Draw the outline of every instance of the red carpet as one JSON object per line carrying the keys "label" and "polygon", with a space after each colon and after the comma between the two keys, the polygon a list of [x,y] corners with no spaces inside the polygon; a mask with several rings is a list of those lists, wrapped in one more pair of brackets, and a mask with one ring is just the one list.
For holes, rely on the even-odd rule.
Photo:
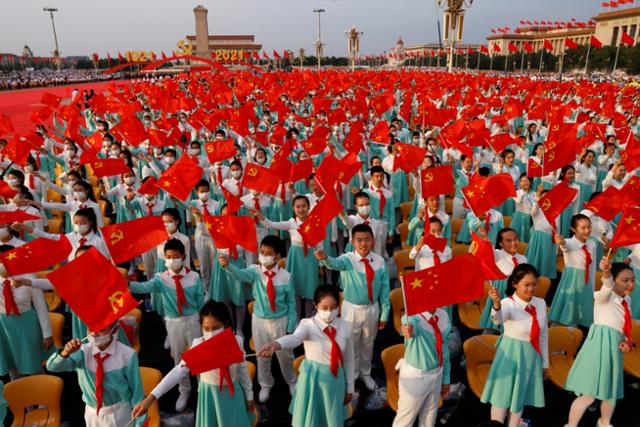
{"label": "red carpet", "polygon": [[69,98],[74,88],[78,88],[81,92],[85,89],[93,89],[97,93],[103,91],[110,81],[99,82],[76,84],[61,86],[17,90],[13,91],[0,92],[0,113],[10,117],[16,132],[23,133],[33,129],[34,123],[30,121],[32,111],[43,107],[44,105],[40,103],[43,93],[48,92],[64,98],[65,99]]}

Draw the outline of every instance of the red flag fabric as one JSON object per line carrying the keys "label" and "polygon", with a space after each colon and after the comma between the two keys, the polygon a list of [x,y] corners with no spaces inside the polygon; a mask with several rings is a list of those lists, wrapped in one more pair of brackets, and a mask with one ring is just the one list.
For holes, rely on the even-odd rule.
{"label": "red flag fabric", "polygon": [[157,180],[154,176],[150,175],[144,181],[137,190],[137,193],[142,194],[156,195],[159,191],[159,187],[157,185]]}
{"label": "red flag fabric", "polygon": [[481,263],[484,274],[483,278],[486,280],[501,280],[509,277],[503,273],[496,265],[494,249],[491,241],[483,239],[474,232],[472,232],[471,254],[477,258]]}
{"label": "red flag fabric", "polygon": [[419,167],[427,154],[427,150],[411,144],[397,143],[395,145],[398,150],[399,154],[394,160],[394,169],[396,170],[399,168],[408,173]]}
{"label": "red flag fabric", "polygon": [[472,179],[467,186],[462,189],[466,201],[469,205],[473,212],[478,217],[493,207],[498,206],[510,197],[515,197],[516,193],[514,183],[510,175],[506,173],[503,173],[485,178]]}
{"label": "red flag fabric", "polygon": [[519,51],[518,47],[512,42],[509,42],[508,45],[508,49],[510,53],[515,53]]}
{"label": "red flag fabric", "polygon": [[227,215],[233,215],[239,211],[243,204],[241,200],[236,196],[232,193],[227,190],[224,186],[221,186],[222,192],[227,205]]}
{"label": "red flag fabric", "polygon": [[562,212],[574,199],[578,191],[577,189],[571,187],[563,181],[540,197],[538,204],[546,218],[551,225],[555,224],[556,219]]}
{"label": "red flag fabric", "polygon": [[624,31],[622,31],[621,35],[620,44],[623,44],[629,47],[633,46],[635,42],[634,41],[634,40],[629,34]]}
{"label": "red flag fabric", "polygon": [[383,114],[389,110],[395,103],[395,99],[393,93],[387,91],[387,93],[377,96],[371,100],[371,105],[374,109],[377,115],[379,116]]}
{"label": "red flag fabric", "polygon": [[527,53],[532,53],[534,49],[533,50],[533,45],[529,42],[528,41],[524,43],[524,48]]}
{"label": "red flag fabric", "polygon": [[311,211],[306,219],[299,227],[298,231],[302,235],[304,243],[308,246],[312,246],[324,240],[326,236],[326,228],[329,223],[337,215],[344,210],[343,206],[337,198],[335,191],[329,190],[327,194],[321,199]]}
{"label": "red flag fabric", "polygon": [[123,121],[116,126],[111,132],[118,134],[121,138],[126,140],[131,145],[137,146],[145,140],[149,138],[144,126],[140,120],[135,117],[131,117],[131,118]]}
{"label": "red flag fabric", "polygon": [[41,218],[27,213],[27,212],[17,209],[13,211],[0,211],[0,224],[10,224],[16,222],[22,222],[41,219]]}
{"label": "red flag fabric", "polygon": [[14,132],[14,128],[11,119],[7,116],[3,114],[0,114],[0,134],[3,133],[7,133]]}
{"label": "red flag fabric", "polygon": [[91,159],[90,164],[96,177],[100,178],[124,174],[125,173],[131,172],[131,170],[126,164],[123,159],[119,158],[108,158],[102,159],[96,158],[92,160]]}
{"label": "red flag fabric", "polygon": [[248,163],[246,167],[242,180],[242,186],[251,189],[268,194],[275,195],[277,192],[279,181],[276,175],[268,168],[255,164]]}
{"label": "red flag fabric", "polygon": [[221,216],[210,216],[204,215],[203,219],[208,230],[217,247],[222,248],[227,248],[235,252],[235,246],[238,245],[251,252],[258,253],[258,244],[256,234],[255,223],[251,217],[245,216],[235,216],[231,215]]}
{"label": "red flag fabric", "polygon": [[435,267],[404,275],[402,282],[406,304],[406,315],[413,315],[447,305],[466,302],[482,298],[484,292],[483,273],[480,261],[470,254],[465,254],[454,258]]}
{"label": "red flag fabric", "polygon": [[578,46],[575,42],[575,41],[569,38],[565,38],[565,47],[568,49],[577,49],[578,47]]}
{"label": "red flag fabric", "polygon": [[602,48],[603,45],[601,41],[593,35],[591,35],[590,40],[590,45],[595,48]]}
{"label": "red flag fabric", "polygon": [[62,98],[56,95],[52,94],[48,92],[46,92],[42,94],[41,103],[49,106],[50,107],[54,109],[58,108],[59,105],[62,100]]}
{"label": "red flag fabric", "polygon": [[279,60],[281,59],[281,57],[279,53],[274,49],[273,52],[273,57]]}
{"label": "red flag fabric", "polygon": [[115,264],[120,264],[129,260],[147,251],[156,247],[169,239],[169,236],[162,220],[161,216],[145,216],[134,220],[114,224],[100,228],[100,232],[104,239],[107,247]]}
{"label": "red flag fabric", "polygon": [[6,157],[15,163],[23,167],[25,166],[28,157],[30,153],[31,148],[29,144],[25,141],[21,141],[20,138],[12,138],[7,141],[6,146],[0,152]]}
{"label": "red flag fabric", "polygon": [[210,338],[205,340],[200,344],[188,350],[182,354],[182,358],[191,372],[191,375],[197,375],[215,369],[227,367],[235,363],[243,362],[244,358],[243,352],[240,348],[231,328],[227,328],[218,334]]}
{"label": "red flag fabric", "polygon": [[489,54],[489,52],[488,47],[484,45],[480,45],[480,51],[485,54]]}
{"label": "red flag fabric", "polygon": [[632,245],[640,242],[640,208],[636,207],[627,207],[624,211],[614,235],[610,243],[610,247],[612,248]]}
{"label": "red flag fabric", "polygon": [[452,165],[446,165],[442,166],[434,167],[421,170],[421,188],[422,198],[425,198],[433,196],[438,196],[442,194],[452,194],[455,190],[453,175],[453,169]]}
{"label": "red flag fabric", "polygon": [[544,153],[543,167],[545,176],[575,161],[576,156],[575,149],[575,143],[571,143],[571,141],[565,140],[558,143],[551,141],[546,143],[547,148]]}
{"label": "red flag fabric", "polygon": [[59,240],[43,238],[38,238],[18,247],[0,254],[0,259],[4,265],[9,275],[13,276],[41,271],[45,270],[54,265],[65,261],[72,251],[72,247],[66,236],[62,235]]}
{"label": "red flag fabric", "polygon": [[628,171],[632,171],[640,167],[640,147],[633,148],[629,148],[629,146],[626,147],[628,148],[620,153],[620,158]]}
{"label": "red flag fabric", "polygon": [[163,172],[158,181],[157,185],[166,192],[183,201],[185,201],[196,184],[202,178],[203,170],[198,164],[196,160],[184,153],[170,168]]}
{"label": "red flag fabric", "polygon": [[527,176],[530,177],[542,177],[542,171],[543,173],[542,166],[532,157],[531,156],[528,160],[527,169]]}
{"label": "red flag fabric", "polygon": [[227,139],[218,141],[203,144],[208,157],[210,163],[214,163],[216,162],[223,161],[232,157],[236,154],[236,150],[235,145],[233,139]]}
{"label": "red flag fabric", "polygon": [[13,198],[18,192],[12,189],[6,181],[2,180],[0,180],[0,196],[2,197],[9,198]]}
{"label": "red flag fabric", "polygon": [[543,45],[543,49],[545,49],[549,51],[553,51],[553,46],[549,40],[544,40]]}
{"label": "red flag fabric", "polygon": [[294,182],[305,179],[305,180],[310,176],[313,171],[313,159],[303,159],[295,163],[294,162],[289,179],[290,182]]}
{"label": "red flag fabric", "polygon": [[385,120],[381,120],[373,128],[370,133],[370,141],[386,144],[390,143],[389,128],[388,124]]}
{"label": "red flag fabric", "polygon": [[584,204],[584,208],[590,210],[591,212],[607,221],[612,221],[619,212],[623,210],[625,202],[625,199],[622,195],[620,190],[613,186],[609,186],[608,188],[591,200]]}
{"label": "red flag fabric", "polygon": [[97,332],[106,328],[131,311],[139,304],[129,292],[127,282],[118,269],[94,247],[72,261],[50,273],[47,276],[65,302],[88,327],[92,332]]}
{"label": "red flag fabric", "polygon": [[640,205],[640,177],[632,176],[627,182],[620,190],[620,194],[624,199],[626,203],[634,205]]}
{"label": "red flag fabric", "polygon": [[443,238],[439,238],[428,232],[424,232],[422,240],[424,244],[428,245],[431,250],[437,252],[443,252],[445,249],[449,240],[449,239],[445,237]]}

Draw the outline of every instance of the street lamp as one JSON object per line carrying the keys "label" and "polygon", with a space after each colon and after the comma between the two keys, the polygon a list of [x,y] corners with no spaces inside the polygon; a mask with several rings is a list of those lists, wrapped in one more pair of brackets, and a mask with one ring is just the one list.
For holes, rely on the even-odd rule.
{"label": "street lamp", "polygon": [[462,40],[464,20],[465,11],[463,6],[468,8],[472,6],[474,0],[435,0],[438,7],[442,8],[446,7],[443,14],[444,20],[444,41],[449,43],[449,49],[447,62],[448,64],[448,71],[452,72],[453,68],[454,46]]}
{"label": "street lamp", "polygon": [[53,52],[53,56],[55,61],[57,65],[59,71],[61,67],[60,54],[57,37],[54,19],[54,12],[58,12],[58,8],[43,8],[43,11],[48,12],[49,12],[51,18],[54,38],[55,46],[55,51]]}
{"label": "street lamp", "polygon": [[364,33],[357,30],[355,26],[351,26],[353,27],[349,30],[345,31],[345,35],[347,36],[348,40],[348,53],[351,59],[352,72],[355,70],[355,66],[356,58],[359,52],[359,48],[360,36]]}
{"label": "street lamp", "polygon": [[320,8],[321,9],[314,9],[313,12],[318,14],[318,39],[315,44],[316,53],[317,59],[317,66],[319,70],[321,66],[321,59],[323,55],[323,44],[321,40],[321,13],[325,13],[325,10]]}

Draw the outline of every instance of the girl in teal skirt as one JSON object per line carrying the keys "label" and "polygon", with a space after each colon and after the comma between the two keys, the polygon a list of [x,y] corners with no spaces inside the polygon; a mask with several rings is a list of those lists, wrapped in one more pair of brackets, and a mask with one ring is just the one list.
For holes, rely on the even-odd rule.
{"label": "girl in teal skirt", "polygon": [[551,321],[564,325],[571,326],[580,325],[588,328],[593,323],[593,296],[596,268],[596,250],[594,242],[588,239],[591,233],[591,222],[587,216],[579,214],[573,216],[571,222],[571,230],[573,237],[566,240],[560,235],[555,236],[556,243],[560,245],[563,254],[565,266],[549,311],[549,317]]}
{"label": "girl in teal skirt", "polygon": [[[223,368],[219,368],[199,374],[199,384],[195,426],[200,427],[249,427],[255,418],[255,408],[253,396],[252,384],[246,361],[242,361],[228,366],[228,377],[222,376]],[[203,337],[197,338],[193,341],[192,347],[196,346],[232,325],[229,312],[223,302],[209,301],[200,310],[200,323],[202,327]],[[183,361],[172,369],[144,400],[135,406],[132,412],[132,418],[136,418],[146,413],[152,404],[180,382],[182,378],[191,373]],[[241,337],[236,337],[239,347],[243,349],[243,341]]]}
{"label": "girl in teal skirt", "polygon": [[625,264],[628,264],[632,269],[634,273],[636,283],[633,291],[631,295],[631,303],[630,307],[631,311],[631,315],[633,319],[640,319],[640,244],[636,244],[630,247],[631,251],[627,258],[624,260]]}
{"label": "girl in teal skirt", "polygon": [[508,412],[510,412],[508,427],[518,427],[524,406],[544,407],[545,403],[543,385],[543,377],[548,367],[548,340],[546,310],[546,305],[543,299],[534,296],[538,275],[536,268],[529,264],[520,264],[513,271],[507,282],[507,298],[502,299],[497,289],[492,286],[488,292],[493,304],[491,316],[495,324],[503,325],[504,331],[497,345],[497,351],[489,372],[480,401],[491,403],[491,419],[503,423]]}
{"label": "girl in teal skirt", "polygon": [[576,174],[574,166],[569,165],[562,167],[558,182],[559,183],[563,181],[572,188],[577,189],[578,192],[571,203],[564,209],[560,216],[560,229],[556,230],[563,236],[570,236],[570,225],[572,216],[578,213],[582,205],[580,205],[581,195],[580,187],[575,182],[575,176]]}
{"label": "girl in teal skirt", "polygon": [[577,168],[576,177],[576,182],[580,188],[579,208],[581,208],[585,202],[589,201],[592,193],[596,190],[596,186],[598,174],[598,170],[594,163],[595,161],[595,153],[591,150],[587,150],[581,155],[580,162]]}
{"label": "girl in teal skirt", "polygon": [[351,335],[351,328],[348,323],[338,317],[339,305],[339,289],[332,285],[320,285],[314,292],[314,302],[317,313],[311,318],[302,319],[293,334],[284,336],[272,343],[264,346],[258,353],[258,357],[271,357],[275,351],[282,349],[292,349],[303,343],[305,352],[305,359],[300,366],[299,375],[289,410],[292,415],[292,427],[343,427],[345,419],[349,416],[348,406],[351,401],[354,389],[354,370],[353,347]]}
{"label": "girl in teal skirt", "polygon": [[594,322],[589,329],[588,335],[573,364],[567,378],[565,389],[572,391],[578,396],[571,405],[567,427],[577,427],[585,411],[596,399],[601,400],[601,415],[597,423],[597,427],[609,427],[617,400],[623,398],[624,389],[623,374],[623,353],[631,350],[631,318],[629,314],[630,296],[634,287],[634,273],[630,267],[622,263],[611,264],[607,258],[603,258],[599,264],[603,273],[602,288],[595,293]]}
{"label": "girl in teal skirt", "polygon": [[535,193],[532,189],[533,179],[523,174],[520,177],[519,182],[520,188],[516,191],[515,204],[515,209],[512,215],[510,227],[516,231],[521,240],[528,243],[530,238],[531,229],[532,225],[531,210],[535,202]]}
{"label": "girl in teal skirt", "polygon": [[556,218],[554,225],[552,226],[542,212],[537,202],[543,194],[547,192],[544,188],[543,184],[539,184],[536,196],[536,200],[531,210],[533,229],[525,255],[529,263],[535,266],[540,274],[552,280],[556,278],[557,274],[556,263],[557,248],[553,236],[559,225],[559,218]]}

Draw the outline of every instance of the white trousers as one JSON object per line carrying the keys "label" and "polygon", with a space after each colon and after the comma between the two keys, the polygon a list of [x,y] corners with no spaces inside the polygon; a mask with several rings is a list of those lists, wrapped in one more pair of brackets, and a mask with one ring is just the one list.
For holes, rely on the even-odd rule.
{"label": "white trousers", "polygon": [[432,427],[436,424],[438,408],[437,408],[440,395],[442,382],[442,367],[428,371],[423,371],[409,365],[404,359],[401,359],[395,367],[400,370],[399,377],[399,392],[398,409],[393,422],[393,427],[412,427],[417,417],[419,418],[418,427]]}
{"label": "white trousers", "polygon": [[377,233],[374,236],[374,246],[373,250],[376,254],[384,257],[386,250],[389,226],[386,222],[381,221],[380,225],[377,229]]}
{"label": "white trousers", "polygon": [[199,261],[199,269],[203,284],[207,294],[208,294],[210,280],[213,264],[215,260],[215,250],[213,244],[213,242],[209,236],[196,233],[194,241],[195,250],[197,258]]}
{"label": "white trousers", "polygon": [[[174,360],[175,365],[180,364],[182,353],[189,349],[194,339],[200,337],[202,334],[199,322],[199,315],[196,313],[191,315],[178,318],[169,318],[165,317],[165,322],[171,350],[171,354]],[[179,392],[183,393],[191,391],[190,376],[187,376],[179,382]]]}
{"label": "white trousers", "polygon": [[354,351],[354,365],[355,377],[371,375],[371,364],[374,342],[377,334],[380,317],[380,310],[378,304],[356,305],[344,300],[341,307],[341,318],[351,325],[352,336]]}
{"label": "white trousers", "polygon": [[85,413],[84,415],[86,427],[124,427],[131,419],[131,413],[132,409],[129,402],[121,402],[108,406],[103,406],[100,410],[99,416],[96,412],[96,409],[88,405],[85,406]]}
{"label": "white trousers", "polygon": [[[273,319],[260,318],[254,314],[252,317],[252,335],[255,349],[258,351],[264,346],[287,334],[286,330],[288,317],[284,317]],[[288,384],[293,384],[297,381],[293,368],[294,354],[292,350],[280,350],[275,352],[282,373],[285,380]],[[270,388],[274,386],[275,381],[271,371],[271,358],[257,357],[257,370],[258,382],[262,388]]]}

